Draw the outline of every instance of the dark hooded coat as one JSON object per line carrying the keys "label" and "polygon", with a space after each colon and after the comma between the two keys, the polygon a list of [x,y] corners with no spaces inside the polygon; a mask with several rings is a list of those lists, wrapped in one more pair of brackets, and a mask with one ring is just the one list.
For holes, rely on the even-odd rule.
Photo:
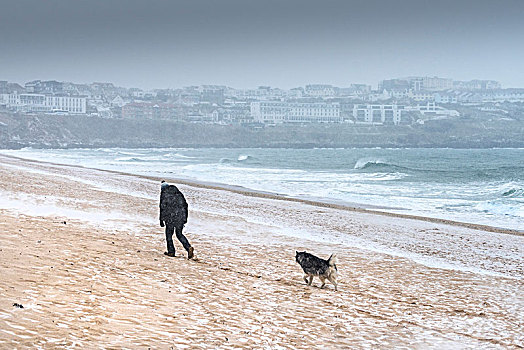
{"label": "dark hooded coat", "polygon": [[177,227],[183,226],[187,222],[188,212],[188,205],[184,196],[175,185],[169,185],[167,186],[162,186],[160,198],[160,220],[162,221],[167,225]]}

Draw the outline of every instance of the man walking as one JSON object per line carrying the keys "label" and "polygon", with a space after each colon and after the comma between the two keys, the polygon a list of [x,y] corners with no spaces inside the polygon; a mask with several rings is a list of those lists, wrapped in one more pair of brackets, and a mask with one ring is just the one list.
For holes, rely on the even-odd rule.
{"label": "man walking", "polygon": [[167,250],[164,254],[171,257],[175,257],[175,250],[172,237],[174,232],[176,231],[176,237],[182,244],[184,248],[188,253],[188,259],[194,258],[194,250],[182,232],[184,226],[187,221],[188,213],[188,205],[183,195],[175,185],[171,185],[162,180],[161,186],[160,203],[160,226],[165,227],[165,231],[167,244]]}

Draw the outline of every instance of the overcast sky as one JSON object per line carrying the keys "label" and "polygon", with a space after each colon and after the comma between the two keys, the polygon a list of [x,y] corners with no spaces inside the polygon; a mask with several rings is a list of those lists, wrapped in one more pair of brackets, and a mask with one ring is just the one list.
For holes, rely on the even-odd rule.
{"label": "overcast sky", "polygon": [[217,84],[246,89],[260,85],[288,88],[314,83],[322,83],[346,86],[352,83],[366,83],[375,86],[382,79],[413,75],[441,76],[458,80],[487,79],[499,80],[505,87],[524,87],[524,0],[386,0],[382,1],[362,0],[198,0],[176,1],[95,0],[87,1],[55,0],[13,0],[0,3],[0,79],[22,83],[36,79],[51,79],[84,83],[96,81],[112,82],[120,86],[148,88],[170,88],[203,84]]}

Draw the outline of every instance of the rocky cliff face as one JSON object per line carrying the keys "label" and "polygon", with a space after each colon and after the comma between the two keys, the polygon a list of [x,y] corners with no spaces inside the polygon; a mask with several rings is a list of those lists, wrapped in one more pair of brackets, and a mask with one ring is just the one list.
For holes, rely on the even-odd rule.
{"label": "rocky cliff face", "polygon": [[415,126],[379,126],[375,127],[340,124],[285,125],[260,129],[255,129],[239,126],[231,126],[185,123],[156,120],[139,121],[81,116],[54,116],[46,115],[32,116],[4,113],[0,113],[0,148],[37,147],[51,147],[55,148],[74,147],[301,147],[461,147],[524,147],[524,125],[523,121],[482,123],[474,120],[451,120],[435,121]]}

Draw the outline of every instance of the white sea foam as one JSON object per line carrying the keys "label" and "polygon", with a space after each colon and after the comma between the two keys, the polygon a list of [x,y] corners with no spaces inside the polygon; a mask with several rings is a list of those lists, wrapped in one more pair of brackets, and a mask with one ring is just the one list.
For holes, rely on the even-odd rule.
{"label": "white sea foam", "polygon": [[486,202],[482,202],[475,205],[473,209],[484,212],[488,215],[499,216],[509,216],[520,217],[524,218],[524,207],[517,203],[512,204],[510,203],[502,203],[494,201],[490,201]]}
{"label": "white sea foam", "polygon": [[111,149],[42,150],[28,149],[1,152],[28,158],[139,174],[226,184],[295,197],[304,196],[356,203],[372,206],[402,207],[404,212],[419,215],[477,223],[513,229],[522,229],[524,225],[524,184],[519,166],[523,150],[463,150],[441,149],[433,150],[383,149],[366,149],[269,150],[261,149],[242,150],[228,149],[136,149],[130,150],[115,148]]}
{"label": "white sea foam", "polygon": [[[18,213],[33,216],[41,216],[63,218],[85,222],[109,230],[113,230],[125,223],[127,227],[140,227],[146,224],[155,224],[158,222],[152,218],[136,216],[131,215],[117,211],[97,210],[92,211],[75,209],[67,206],[64,202],[63,198],[59,197],[29,195],[21,193],[15,194],[2,192],[0,198],[0,207]],[[69,204],[73,207],[75,202],[83,202],[80,200],[69,200]]]}
{"label": "white sea foam", "polygon": [[[509,278],[520,278],[509,274],[499,272],[486,261],[484,267],[480,267],[478,258],[490,253],[483,250],[478,252],[472,252],[458,242],[448,244],[439,237],[428,240],[428,236],[421,233],[415,234],[395,235],[394,239],[386,232],[377,232],[372,237],[360,236],[347,233],[292,226],[278,223],[269,218],[240,216],[229,210],[203,210],[197,207],[192,210],[201,213],[205,213],[220,216],[228,222],[228,227],[207,227],[205,221],[192,223],[192,228],[202,232],[213,232],[213,236],[229,236],[232,230],[247,233],[236,237],[248,243],[273,243],[274,238],[267,238],[264,232],[271,232],[272,234],[316,242],[324,244],[335,244],[408,259],[422,265],[435,268],[468,272],[485,275]],[[495,260],[499,257],[508,258],[515,261],[522,259],[522,252],[517,248],[521,242],[520,237],[491,233],[469,233],[465,232],[461,234],[474,241],[498,241],[506,246],[508,250],[499,250],[491,252]],[[411,251],[410,247],[419,245],[425,246],[431,250],[448,250],[449,254],[445,257],[431,256]],[[248,235],[245,224],[253,224],[257,227],[250,226]],[[403,245],[405,249],[398,248]],[[331,254],[327,250],[325,254]],[[448,246],[443,248],[443,244]]]}
{"label": "white sea foam", "polygon": [[[21,170],[25,172],[36,174],[46,175],[65,179],[87,185],[92,187],[101,191],[110,192],[132,196],[139,198],[152,199],[156,199],[156,197],[149,193],[145,192],[141,192],[129,190],[130,189],[124,186],[125,180],[126,179],[122,179],[121,186],[118,186],[118,182],[112,185],[105,184],[105,183],[99,180],[89,180],[78,176],[74,176],[62,174],[59,174],[55,172],[38,169],[27,166],[21,166],[10,164],[2,164],[2,166],[11,168]],[[125,174],[120,177],[124,178]]]}
{"label": "white sea foam", "polygon": [[[251,239],[254,243],[264,238],[264,232],[269,232],[286,237],[293,237],[326,243],[343,245],[406,258],[427,266],[439,268],[452,269],[490,275],[512,277],[501,273],[497,269],[479,265],[475,258],[479,256],[493,256],[495,259],[500,256],[505,256],[517,261],[522,257],[518,248],[519,240],[513,236],[506,236],[502,239],[500,235],[490,233],[488,237],[483,233],[476,234],[466,233],[471,240],[481,240],[492,241],[500,239],[501,245],[510,248],[505,250],[481,251],[477,252],[463,248],[459,242],[450,241],[441,241],[441,238],[416,232],[392,238],[385,232],[377,232],[371,237],[367,237],[322,229],[304,229],[298,222],[294,224],[276,223],[272,218],[262,218],[254,213],[239,215],[225,209],[200,208],[196,202],[192,207],[193,213],[204,212],[218,215],[236,217],[238,233],[252,230],[245,227],[246,222],[253,224],[250,228],[256,227],[242,238]],[[158,225],[155,217],[139,217],[116,211],[109,212],[101,210],[89,211],[75,209],[77,202],[48,196],[44,198],[34,195],[2,193],[0,197],[0,204],[2,208],[29,215],[66,217],[75,220],[84,221],[111,230],[115,229],[124,222],[129,226]],[[87,176],[53,175],[85,183],[109,192],[129,195],[126,187],[121,186],[122,182],[104,180],[94,181]],[[215,235],[231,235],[228,228],[207,227],[204,221],[193,221],[189,227],[193,229],[198,228],[202,232],[211,232]],[[415,245],[425,245],[431,250],[442,250],[443,244],[450,253],[443,257],[425,255],[411,249]],[[335,193],[327,183],[321,185],[318,194]],[[157,194],[137,193],[143,198],[156,199]],[[50,174],[45,171],[32,168],[32,172]],[[423,198],[415,198],[417,204],[423,206]],[[390,196],[392,202],[401,201],[403,197],[394,198]],[[280,179],[276,181],[285,187],[286,183]],[[447,201],[443,200],[438,204],[443,205]],[[304,175],[310,172],[300,171]],[[455,204],[462,204],[459,199]],[[86,174],[93,173],[86,170]],[[482,246],[479,244],[472,247]]]}
{"label": "white sea foam", "polygon": [[354,166],[354,169],[362,169],[371,164],[387,164],[384,160],[380,159],[371,158],[365,157],[366,158],[362,158],[358,159]]}
{"label": "white sea foam", "polygon": [[175,157],[187,159],[194,159],[197,157],[193,157],[185,155],[182,154],[177,152],[177,153],[174,154]]}

